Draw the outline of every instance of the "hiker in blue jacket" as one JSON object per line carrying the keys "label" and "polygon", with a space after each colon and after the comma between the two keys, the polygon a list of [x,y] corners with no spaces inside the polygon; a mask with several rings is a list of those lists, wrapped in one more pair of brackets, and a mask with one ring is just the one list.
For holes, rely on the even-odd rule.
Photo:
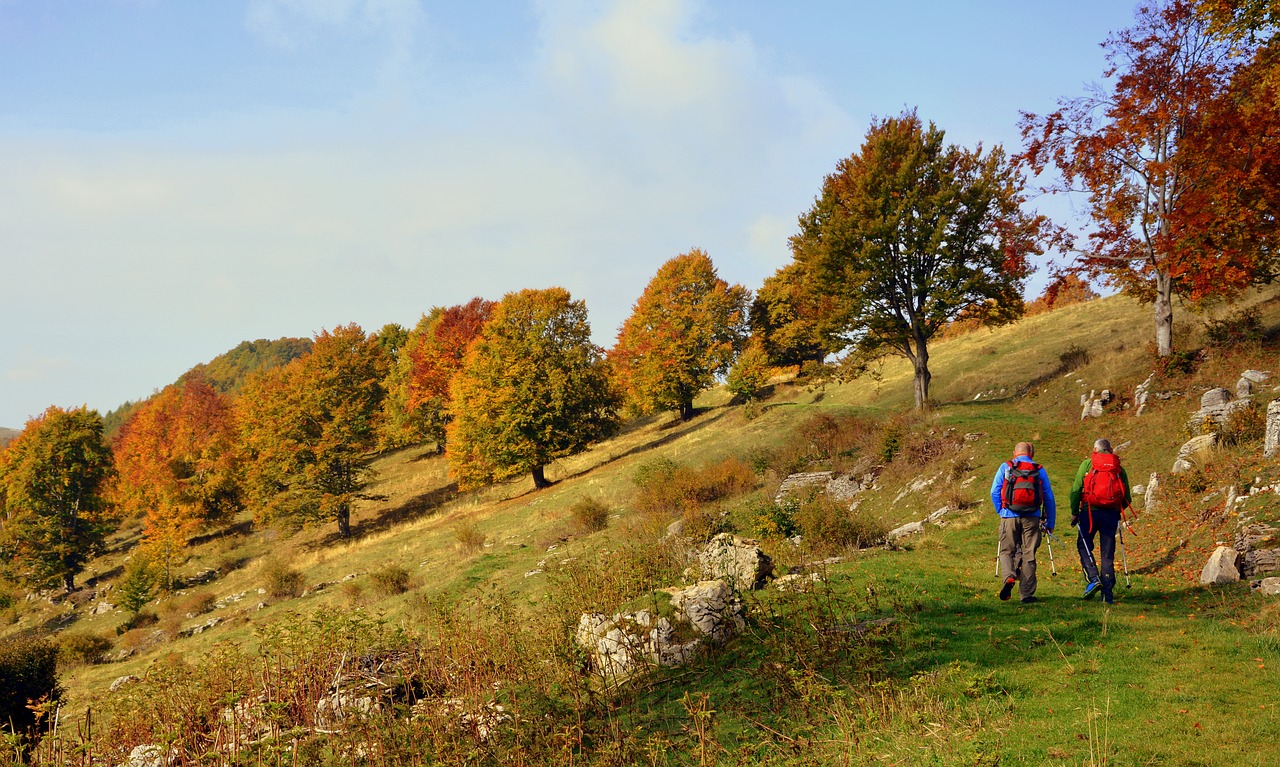
{"label": "hiker in blue jacket", "polygon": [[[1010,598],[1014,584],[1018,583],[1022,603],[1036,603],[1036,553],[1041,541],[1042,530],[1052,533],[1056,522],[1056,504],[1048,476],[1044,469],[1033,461],[1034,446],[1027,442],[1018,442],[1012,460],[1002,463],[996,473],[991,486],[991,500],[1000,518],[999,539],[999,561],[1003,581],[999,596],[1002,601]],[[1022,567],[1017,566],[1020,552]]]}

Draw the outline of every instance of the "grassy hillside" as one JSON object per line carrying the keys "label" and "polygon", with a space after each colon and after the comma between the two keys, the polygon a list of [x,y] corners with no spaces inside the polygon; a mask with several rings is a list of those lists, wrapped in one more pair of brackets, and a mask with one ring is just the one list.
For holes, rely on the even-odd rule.
{"label": "grassy hillside", "polygon": [[[1219,512],[1223,489],[1278,486],[1280,464],[1262,460],[1260,434],[1220,451],[1211,467],[1172,479],[1167,472],[1187,434],[1182,426],[1207,388],[1233,385],[1243,369],[1273,370],[1259,401],[1274,399],[1280,301],[1274,291],[1250,296],[1242,306],[1262,321],[1270,342],[1206,351],[1193,372],[1157,375],[1147,412],[1137,418],[1125,401],[1151,372],[1149,311],[1120,296],[1094,301],[946,341],[932,351],[934,412],[911,414],[910,368],[894,360],[863,380],[818,389],[780,380],[755,412],[711,391],[688,424],[667,416],[638,421],[613,440],[547,470],[554,487],[535,493],[529,480],[459,495],[440,456],[412,448],[378,458],[380,501],[366,503],[353,514],[354,541],[340,542],[328,528],[296,533],[255,529],[249,518],[193,544],[179,570],[189,587],[147,607],[158,622],[118,633],[124,611],[89,614],[100,601],[116,604],[139,530],[123,529],[85,575],[99,586],[67,602],[9,600],[7,633],[56,630],[65,646],[63,738],[47,740],[42,761],[74,761],[71,748],[87,739],[83,712],[95,711],[95,749],[117,764],[137,742],[158,742],[157,717],[195,731],[263,691],[286,689],[287,669],[308,668],[325,688],[335,669],[311,659],[377,660],[401,670],[405,701],[461,701],[433,710],[387,710],[323,735],[299,728],[212,762],[563,764],[1275,764],[1280,601],[1249,592],[1248,583],[1206,590],[1194,581],[1215,541],[1230,539],[1236,520]],[[584,680],[570,637],[583,609],[613,611],[659,587],[678,584],[686,562],[664,531],[678,517],[693,536],[724,530],[757,537],[779,565],[817,571],[825,582],[810,593],[757,592],[744,596],[748,626],[742,635],[683,669],[663,671],[611,691]],[[996,600],[994,516],[985,497],[994,471],[1018,440],[1033,440],[1064,507],[1071,476],[1099,435],[1116,443],[1135,485],[1159,471],[1163,489],[1159,509],[1142,510],[1126,543],[1132,585],[1113,608],[1079,600],[1082,581],[1063,510],[1051,576],[1047,550],[1042,551],[1039,605]],[[799,546],[779,535],[770,499],[787,473],[821,468],[863,472],[877,464],[884,472],[853,513],[815,503],[798,514],[809,526]],[[947,521],[891,548],[851,549],[829,533],[849,518],[882,531],[948,506]],[[496,701],[506,707],[491,736],[455,707]],[[1106,388],[1121,396],[1101,419],[1080,420],[1080,396]],[[1244,507],[1257,518],[1280,518],[1280,494],[1258,493]],[[1205,343],[1199,322],[1182,320],[1177,335],[1186,347]],[[583,520],[584,498],[608,510],[603,530]],[[111,682],[130,673],[142,680],[113,693]],[[76,655],[96,656],[106,646],[107,662],[75,663]],[[218,624],[191,637],[178,633],[211,620]]]}

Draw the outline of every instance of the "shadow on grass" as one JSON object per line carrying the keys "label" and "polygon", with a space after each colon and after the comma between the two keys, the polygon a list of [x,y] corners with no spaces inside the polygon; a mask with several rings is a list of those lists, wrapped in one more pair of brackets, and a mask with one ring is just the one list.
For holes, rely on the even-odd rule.
{"label": "shadow on grass", "polygon": [[[353,524],[351,538],[356,539],[432,514],[445,504],[457,498],[459,491],[457,482],[452,482],[446,485],[412,497],[398,506],[384,510],[376,515]],[[326,544],[342,540],[335,535],[326,540]]]}

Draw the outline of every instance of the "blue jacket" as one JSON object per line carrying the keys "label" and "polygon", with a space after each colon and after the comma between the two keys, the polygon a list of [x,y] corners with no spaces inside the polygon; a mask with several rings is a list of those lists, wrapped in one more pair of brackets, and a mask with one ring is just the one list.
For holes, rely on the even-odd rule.
{"label": "blue jacket", "polygon": [[[992,502],[1000,517],[1007,518],[1014,518],[1021,516],[1002,506],[1002,492],[1008,467],[1008,463],[1001,463],[994,477],[990,493]],[[1056,527],[1056,503],[1047,473],[1041,466],[1040,476],[1044,497],[1043,509],[1042,513],[1047,528],[1051,531]],[[1035,463],[1032,459],[1023,456],[1019,456],[1013,459],[1016,463]]]}

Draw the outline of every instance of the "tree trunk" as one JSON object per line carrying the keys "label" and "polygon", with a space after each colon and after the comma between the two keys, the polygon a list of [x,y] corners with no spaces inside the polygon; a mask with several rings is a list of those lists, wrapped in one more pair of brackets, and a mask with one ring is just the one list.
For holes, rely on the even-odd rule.
{"label": "tree trunk", "polygon": [[1155,274],[1156,294],[1154,305],[1155,336],[1157,357],[1167,357],[1173,354],[1172,334],[1173,330],[1172,277],[1166,272],[1157,270]]}
{"label": "tree trunk", "polygon": [[337,515],[337,520],[340,537],[347,538],[351,536],[350,513],[350,509],[347,504],[343,504],[339,509]]}
{"label": "tree trunk", "polygon": [[540,489],[546,488],[551,486],[551,484],[545,477],[545,466],[539,465],[532,468],[532,475],[535,488]]}
{"label": "tree trunk", "polygon": [[916,410],[926,410],[929,406],[929,389],[931,377],[928,367],[928,361],[929,355],[927,347],[927,341],[918,334],[915,339],[915,354],[911,358],[914,371],[914,397]]}
{"label": "tree trunk", "polygon": [[63,575],[65,591],[69,594],[75,590],[75,573],[69,570]]}
{"label": "tree trunk", "polygon": [[690,400],[681,402],[680,409],[680,416],[682,421],[689,421],[695,416],[695,410],[692,400]]}

